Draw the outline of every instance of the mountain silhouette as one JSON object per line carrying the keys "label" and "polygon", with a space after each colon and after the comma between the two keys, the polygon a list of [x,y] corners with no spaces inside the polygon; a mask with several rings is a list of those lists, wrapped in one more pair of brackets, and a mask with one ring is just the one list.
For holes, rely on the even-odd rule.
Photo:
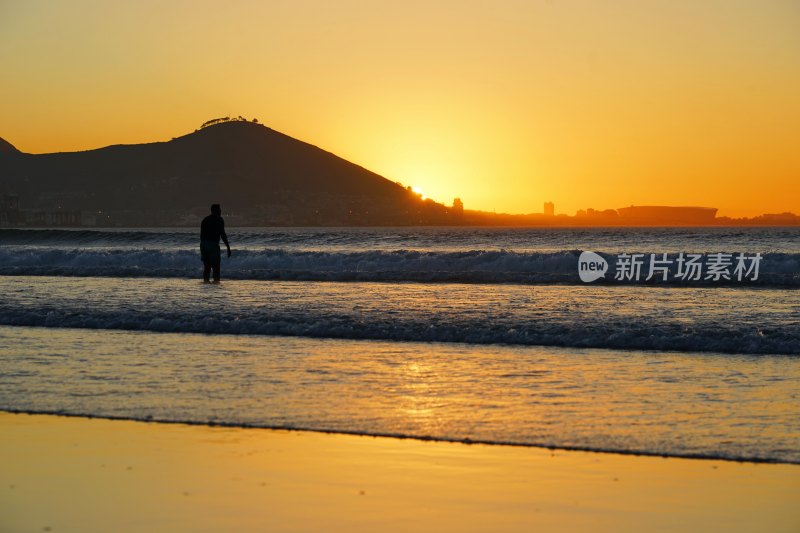
{"label": "mountain silhouette", "polygon": [[19,153],[19,151],[11,144],[7,141],[2,138],[0,138],[0,154],[5,153]]}
{"label": "mountain silhouette", "polygon": [[444,206],[420,198],[405,187],[333,154],[254,122],[227,119],[170,141],[131,145],[119,145],[81,152],[34,154],[21,153],[5,142],[0,145],[0,192],[19,195],[21,208],[113,213],[124,223],[139,225],[174,223],[205,213],[210,203],[221,203],[227,214],[242,217],[241,223],[255,224],[272,222],[346,224],[426,223],[446,213]]}

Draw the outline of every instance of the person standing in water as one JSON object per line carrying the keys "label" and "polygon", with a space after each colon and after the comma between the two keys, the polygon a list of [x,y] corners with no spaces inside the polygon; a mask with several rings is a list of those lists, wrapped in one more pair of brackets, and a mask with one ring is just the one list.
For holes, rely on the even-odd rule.
{"label": "person standing in water", "polygon": [[231,250],[227,236],[224,227],[224,220],[221,216],[221,208],[219,204],[213,204],[211,207],[211,214],[207,216],[202,220],[201,227],[201,241],[200,245],[201,253],[201,258],[204,264],[203,278],[205,283],[209,283],[210,274],[213,269],[213,283],[219,283],[220,279],[220,269],[221,255],[219,243],[221,238],[227,248],[227,256],[231,258]]}

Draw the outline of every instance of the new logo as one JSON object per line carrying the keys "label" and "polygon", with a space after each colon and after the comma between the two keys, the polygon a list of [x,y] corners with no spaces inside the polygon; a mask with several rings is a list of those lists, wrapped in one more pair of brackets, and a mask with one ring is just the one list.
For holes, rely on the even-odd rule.
{"label": "new logo", "polygon": [[608,269],[608,264],[606,260],[596,253],[589,251],[585,251],[580,254],[578,265],[578,271],[581,281],[587,283],[592,282],[604,276]]}

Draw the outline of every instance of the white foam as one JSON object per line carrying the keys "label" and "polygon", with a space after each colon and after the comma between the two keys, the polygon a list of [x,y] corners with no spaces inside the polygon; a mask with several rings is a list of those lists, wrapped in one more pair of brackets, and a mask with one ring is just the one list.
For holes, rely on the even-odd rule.
{"label": "white foam", "polygon": [[[545,283],[581,283],[578,273],[579,251],[539,252],[487,251],[434,252],[397,250],[380,250],[340,252],[268,249],[236,251],[231,259],[223,259],[224,276],[230,279],[336,281],[394,281],[538,284]],[[37,275],[127,277],[195,277],[201,267],[199,253],[193,250],[61,248],[19,247],[0,247],[0,275]],[[763,256],[758,280],[729,281],[731,285],[752,284],[763,286],[800,286],[800,254],[770,253]],[[656,279],[651,284],[719,285],[726,282],[679,282],[673,277],[666,282]],[[613,266],[616,255],[600,252]],[[600,282],[616,283],[612,272]]]}

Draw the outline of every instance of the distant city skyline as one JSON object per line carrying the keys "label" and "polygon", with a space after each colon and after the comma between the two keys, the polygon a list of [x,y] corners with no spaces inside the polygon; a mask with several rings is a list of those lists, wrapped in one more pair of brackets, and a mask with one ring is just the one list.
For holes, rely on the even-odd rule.
{"label": "distant city skyline", "polygon": [[215,117],[241,115],[332,152],[386,177],[420,189],[428,197],[448,205],[459,196],[467,209],[515,213],[538,212],[550,200],[558,213],[574,213],[589,206],[614,209],[631,205],[715,206],[721,216],[740,217],[800,210],[800,31],[800,5],[788,0],[752,1],[554,2],[429,2],[383,3],[302,1],[298,2],[105,2],[84,0],[37,3],[10,0],[0,3],[0,52],[4,71],[0,94],[0,136],[24,152],[45,153],[170,140]]}

